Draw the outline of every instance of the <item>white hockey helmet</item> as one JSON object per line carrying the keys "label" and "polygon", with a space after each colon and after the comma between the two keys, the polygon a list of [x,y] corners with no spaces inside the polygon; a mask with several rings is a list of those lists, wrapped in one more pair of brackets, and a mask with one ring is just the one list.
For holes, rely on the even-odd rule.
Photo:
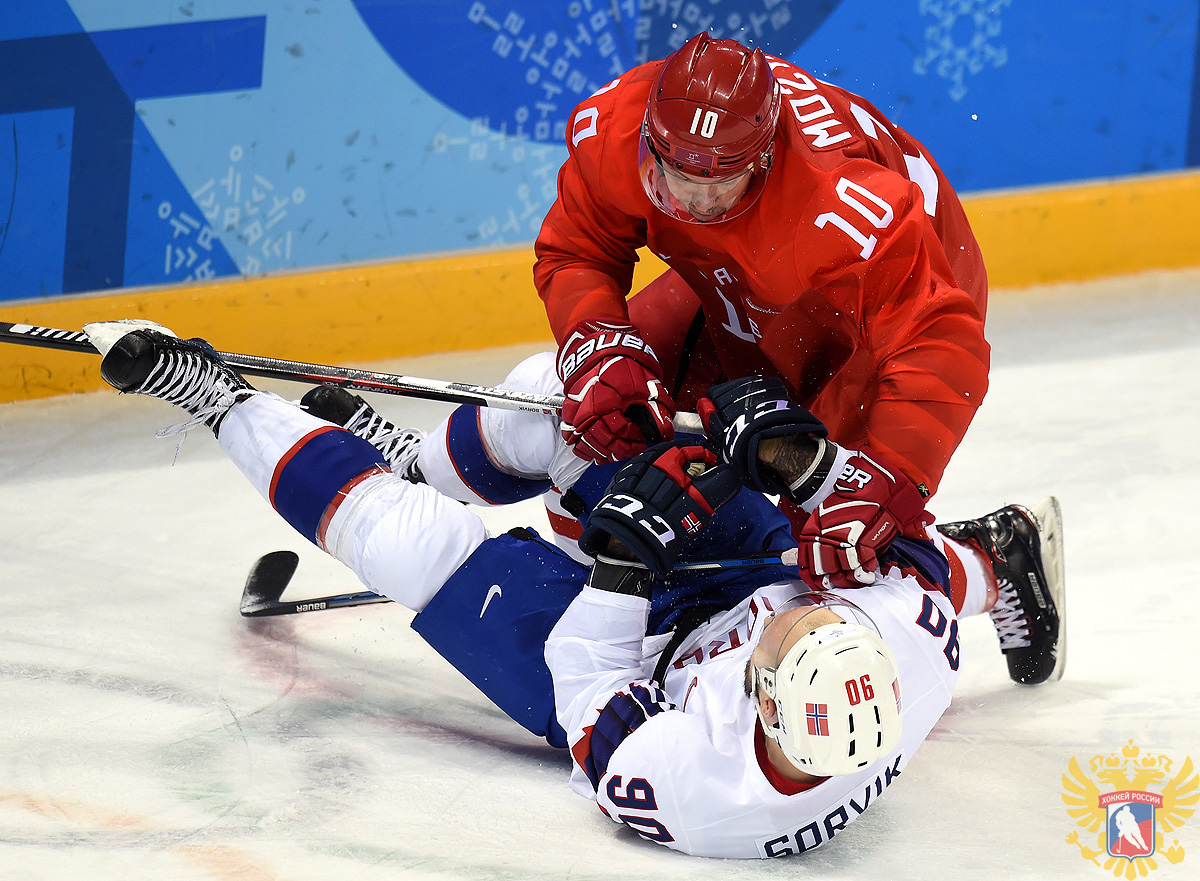
{"label": "white hockey helmet", "polygon": [[785,755],[798,769],[815,776],[834,776],[854,773],[888,755],[898,745],[901,728],[899,675],[894,657],[881,637],[872,628],[852,623],[840,622],[820,626],[801,637],[773,669],[755,666],[755,677],[760,688],[777,704],[777,722],[763,728],[778,744]]}

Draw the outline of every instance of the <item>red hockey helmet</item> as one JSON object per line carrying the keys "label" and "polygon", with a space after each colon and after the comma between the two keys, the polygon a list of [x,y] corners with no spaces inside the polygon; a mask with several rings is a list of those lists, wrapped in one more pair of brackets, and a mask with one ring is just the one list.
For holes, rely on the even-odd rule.
{"label": "red hockey helmet", "polygon": [[[641,180],[647,193],[659,208],[679,219],[702,222],[728,219],[741,213],[755,201],[772,164],[774,139],[781,101],[779,87],[761,49],[750,50],[733,40],[715,40],[701,32],[666,60],[652,88],[643,127],[639,164]],[[734,206],[717,215],[696,215],[667,185],[672,179],[698,186],[725,185],[748,174],[752,176],[747,185]]]}

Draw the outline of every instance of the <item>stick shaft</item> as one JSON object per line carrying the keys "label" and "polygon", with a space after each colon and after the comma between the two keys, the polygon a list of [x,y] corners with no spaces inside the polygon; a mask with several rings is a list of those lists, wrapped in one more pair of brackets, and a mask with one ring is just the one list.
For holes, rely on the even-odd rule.
{"label": "stick shaft", "polygon": [[[356,390],[453,403],[558,415],[564,402],[562,397],[466,383],[426,379],[358,369],[227,352],[217,352],[226,363],[242,374],[314,384],[330,384]],[[38,326],[0,322],[0,342],[4,342],[90,354],[99,354],[85,333]],[[675,426],[678,430],[691,433],[703,433],[699,418],[694,414],[682,413],[676,415]]]}
{"label": "stick shaft", "polygon": [[752,555],[746,557],[678,564],[674,567],[674,571],[699,571],[723,569],[762,567],[777,565],[787,567],[798,567],[798,549],[792,548],[778,554],[768,555]]}
{"label": "stick shaft", "polygon": [[294,601],[280,601],[272,603],[265,603],[255,607],[243,608],[239,613],[244,617],[253,618],[304,613],[336,608],[345,608],[391,602],[390,598],[369,592],[356,592],[351,593]]}

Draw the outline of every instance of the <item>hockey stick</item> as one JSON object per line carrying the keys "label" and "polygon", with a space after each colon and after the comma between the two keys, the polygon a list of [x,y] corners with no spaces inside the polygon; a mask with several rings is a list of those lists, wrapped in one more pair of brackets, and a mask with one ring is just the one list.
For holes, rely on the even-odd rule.
{"label": "hockey stick", "polygon": [[[452,403],[551,414],[561,413],[563,397],[465,383],[427,379],[356,369],[227,352],[216,352],[222,360],[241,374],[315,384],[338,385],[349,389]],[[99,354],[85,333],[39,326],[0,322],[0,342],[4,342],[90,354]],[[678,413],[674,422],[676,429],[685,433],[702,434],[703,429],[698,416],[692,413]]]}
{"label": "hockey stick", "polygon": [[257,560],[253,565],[244,588],[240,608],[241,616],[253,618],[292,614],[389,602],[388,598],[368,591],[364,591],[296,601],[281,602],[280,598],[297,568],[299,557],[294,552],[285,550],[268,553]]}
{"label": "hockey stick", "polygon": [[[369,591],[362,591],[296,601],[281,601],[281,597],[298,565],[298,555],[291,551],[276,551],[267,554],[257,560],[250,571],[243,593],[240,608],[241,616],[252,618],[285,615],[390,602],[388,598]],[[774,555],[762,555],[680,564],[674,567],[676,572],[698,571],[778,565],[786,567],[798,566],[798,551],[793,548]]]}

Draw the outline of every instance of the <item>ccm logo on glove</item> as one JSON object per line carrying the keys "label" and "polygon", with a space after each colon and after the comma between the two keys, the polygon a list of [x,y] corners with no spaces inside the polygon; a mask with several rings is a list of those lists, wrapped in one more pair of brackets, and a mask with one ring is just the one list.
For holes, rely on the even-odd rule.
{"label": "ccm logo on glove", "polygon": [[713,517],[717,509],[740,491],[742,484],[731,467],[717,464],[717,455],[705,445],[687,441],[676,441],[656,445],[635,456],[618,471],[604,496],[593,510],[579,540],[580,549],[592,556],[605,553],[614,537],[635,556],[640,563],[660,577],[668,574],[682,553],[689,537],[703,528]]}

